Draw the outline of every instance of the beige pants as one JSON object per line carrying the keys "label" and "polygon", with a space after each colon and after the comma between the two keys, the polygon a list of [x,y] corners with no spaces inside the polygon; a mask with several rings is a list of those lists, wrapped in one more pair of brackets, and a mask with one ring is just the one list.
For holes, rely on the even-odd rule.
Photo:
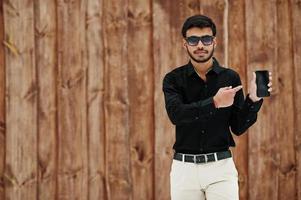
{"label": "beige pants", "polygon": [[173,160],[171,170],[170,176],[171,190],[171,199],[174,200],[239,200],[238,177],[238,173],[232,158],[228,158],[219,161],[206,163],[202,164],[197,164]]}

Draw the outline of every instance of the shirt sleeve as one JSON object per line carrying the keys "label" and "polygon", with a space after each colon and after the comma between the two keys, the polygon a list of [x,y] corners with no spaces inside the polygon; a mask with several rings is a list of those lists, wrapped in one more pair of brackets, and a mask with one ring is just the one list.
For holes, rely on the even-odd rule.
{"label": "shirt sleeve", "polygon": [[167,74],[164,78],[163,83],[163,89],[165,101],[165,107],[170,120],[175,125],[179,125],[187,123],[190,123],[198,121],[202,121],[206,120],[216,112],[216,109],[213,102],[213,97],[207,98],[207,99],[187,104],[183,103],[183,95],[180,88],[176,83],[175,77],[171,74]]}
{"label": "shirt sleeve", "polygon": [[[256,122],[257,118],[257,114],[261,107],[263,102],[263,99],[260,100],[256,102],[254,102],[250,99],[248,94],[245,99],[244,96],[242,89],[238,91],[235,97],[232,109],[230,120],[230,124],[231,130],[235,135],[239,135],[243,134],[246,130]],[[237,75],[236,79],[236,83],[234,87],[238,85],[241,85],[241,81],[238,75]]]}

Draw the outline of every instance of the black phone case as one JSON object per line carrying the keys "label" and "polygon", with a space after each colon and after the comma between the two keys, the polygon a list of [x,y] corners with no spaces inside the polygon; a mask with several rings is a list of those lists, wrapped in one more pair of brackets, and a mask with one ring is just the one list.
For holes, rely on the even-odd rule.
{"label": "black phone case", "polygon": [[255,71],[256,75],[257,94],[258,97],[266,97],[270,96],[270,92],[268,91],[269,87],[268,88],[269,78],[269,71],[265,70],[257,70],[259,71]]}

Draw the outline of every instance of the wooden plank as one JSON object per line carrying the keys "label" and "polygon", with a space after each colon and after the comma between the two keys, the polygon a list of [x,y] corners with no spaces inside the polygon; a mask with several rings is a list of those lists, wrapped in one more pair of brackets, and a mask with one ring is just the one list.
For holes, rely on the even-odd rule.
{"label": "wooden plank", "polygon": [[131,159],[131,167],[133,194],[133,199],[154,199],[154,180],[154,158],[153,154],[154,150],[154,114],[153,109],[154,103],[153,92],[154,76],[153,71],[152,46],[151,1],[133,0],[135,1],[129,1],[128,10],[128,33],[127,37],[128,45],[128,68],[128,87],[129,109],[129,127],[130,137]]}
{"label": "wooden plank", "polygon": [[278,123],[276,124],[280,139],[278,144],[280,157],[279,174],[278,180],[279,182],[278,199],[295,199],[296,195],[296,181],[295,177],[296,173],[295,153],[294,142],[295,144],[294,115],[294,95],[293,93],[294,87],[292,79],[292,75],[294,72],[293,64],[292,37],[283,37],[291,35],[292,25],[290,17],[290,12],[289,1],[285,0],[277,0],[277,44],[278,48],[277,57],[277,65],[276,65],[278,77],[278,94],[277,101]]}
{"label": "wooden plank", "polygon": [[166,199],[170,199],[170,184],[169,180],[170,166],[173,154],[172,147],[175,137],[175,130],[168,118],[165,110],[163,93],[162,90],[162,81],[165,74],[172,69],[178,66],[180,66],[188,62],[188,57],[186,52],[183,47],[181,32],[182,25],[187,17],[199,13],[199,2],[195,0],[183,1],[185,0],[178,0],[177,2],[161,0],[154,0],[152,5],[153,11],[153,44],[154,74],[154,94],[155,138],[155,190],[154,188],[155,195],[155,199],[165,200]]}
{"label": "wooden plank", "polygon": [[[154,74],[154,105],[155,127],[155,168],[154,175],[155,189],[154,187],[155,195],[155,199],[160,199],[165,200],[170,199],[170,181],[169,179],[170,167],[172,159],[172,146],[175,140],[175,130],[168,118],[165,110],[163,93],[162,92],[162,81],[165,74],[177,65],[175,64],[177,57],[172,50],[171,35],[172,28],[169,22],[172,17],[169,10],[165,7],[169,7],[169,1],[159,0],[155,0],[153,3],[153,44]],[[180,34],[180,26],[176,29]]]}
{"label": "wooden plank", "polygon": [[273,1],[246,1],[245,7],[246,13],[247,53],[248,79],[250,80],[252,76],[252,71],[259,69],[267,69],[273,72],[273,79],[274,77],[273,87],[274,91],[270,97],[266,98],[259,114],[256,124],[249,129],[249,187],[249,199],[278,199],[278,195],[277,191],[282,188],[278,188],[278,177],[279,155],[278,143],[279,139],[279,127],[276,127],[275,122],[279,114],[276,100],[278,88],[277,79],[278,81],[277,70],[277,48],[276,19],[276,3]]}
{"label": "wooden plank", "polygon": [[[4,51],[4,47],[5,46],[1,45],[0,50],[0,199],[4,199],[5,198],[4,189],[4,184],[3,179],[4,175],[5,159],[5,70]],[[0,41],[4,41],[4,28],[3,9],[3,4],[1,0],[0,5]]]}
{"label": "wooden plank", "polygon": [[103,11],[102,0],[88,0],[87,5],[87,55],[88,71],[87,82],[88,126],[88,136],[89,180],[89,200],[93,200],[106,199],[105,176],[105,134],[104,103],[103,105],[104,97],[104,59],[103,36],[102,34],[103,30],[101,23],[103,20]]}
{"label": "wooden plank", "polygon": [[129,53],[127,47],[127,24],[128,6],[127,1],[117,0],[109,1],[103,1],[104,19],[103,23],[104,35],[105,63],[105,74],[104,79],[105,83],[105,94],[104,98],[105,112],[105,130],[106,136],[105,141],[106,155],[106,182],[108,198],[109,200],[118,199],[133,199],[132,183],[130,167],[130,149],[129,116],[128,80],[128,69],[127,58]]}
{"label": "wooden plank", "polygon": [[87,130],[87,126],[86,80],[85,34],[86,20],[86,1],[74,0],[76,1],[69,1],[59,0],[57,3],[57,14],[58,24],[57,28],[58,34],[58,81],[57,90],[58,96],[57,100],[58,114],[58,131],[57,135],[58,147],[58,158],[57,199],[88,199],[88,173]]}
{"label": "wooden plank", "polygon": [[301,102],[300,104],[301,95],[301,49],[300,45],[301,41],[301,20],[300,22],[301,14],[301,5],[300,1],[296,0],[291,0],[289,5],[290,11],[290,20],[292,24],[291,27],[292,27],[291,32],[293,48],[292,47],[293,55],[293,61],[294,79],[293,77],[294,83],[294,114],[295,118],[294,122],[295,145],[294,146],[295,150],[296,166],[296,180],[295,184],[296,190],[296,199],[301,200],[301,143]]}
{"label": "wooden plank", "polygon": [[[245,96],[247,92],[247,85],[246,58],[246,35],[244,23],[245,23],[245,11],[244,7],[245,5],[244,0],[229,0],[228,23],[228,34],[229,40],[228,45],[229,66],[233,69],[239,73],[242,82]],[[242,135],[238,137],[234,137],[236,145],[233,149],[234,159],[238,172],[239,176],[239,187],[240,199],[245,200],[248,198],[248,131]]]}
{"label": "wooden plank", "polygon": [[38,104],[38,199],[55,199],[56,187],[56,164],[57,157],[56,146],[56,69],[56,21],[54,20],[56,16],[55,2],[50,0],[47,1],[43,0],[38,0],[34,2],[35,25],[36,57],[37,73],[39,87]]}
{"label": "wooden plank", "polygon": [[34,12],[33,1],[27,0],[17,0],[15,1],[4,1],[3,7],[4,17],[4,25],[5,35],[4,42],[5,48],[6,84],[5,90],[6,98],[6,139],[5,173],[4,177],[5,185],[5,199],[12,199],[16,200],[27,199],[37,199],[37,95],[38,91],[36,75],[34,39]]}
{"label": "wooden plank", "polygon": [[216,57],[221,65],[223,65],[227,66],[228,64],[228,50],[227,46],[228,36],[228,27],[227,21],[228,19],[228,1],[212,0],[203,0],[201,1],[200,2],[200,10],[201,14],[203,14],[211,18],[214,22],[216,26],[217,33],[216,36],[217,42],[217,46],[214,53],[214,57]]}

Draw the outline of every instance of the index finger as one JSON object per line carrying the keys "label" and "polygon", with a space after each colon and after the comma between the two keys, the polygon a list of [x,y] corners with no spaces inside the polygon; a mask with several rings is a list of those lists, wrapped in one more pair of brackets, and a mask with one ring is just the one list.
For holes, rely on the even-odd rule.
{"label": "index finger", "polygon": [[240,85],[233,88],[233,89],[235,93],[242,89],[243,87],[244,86]]}

